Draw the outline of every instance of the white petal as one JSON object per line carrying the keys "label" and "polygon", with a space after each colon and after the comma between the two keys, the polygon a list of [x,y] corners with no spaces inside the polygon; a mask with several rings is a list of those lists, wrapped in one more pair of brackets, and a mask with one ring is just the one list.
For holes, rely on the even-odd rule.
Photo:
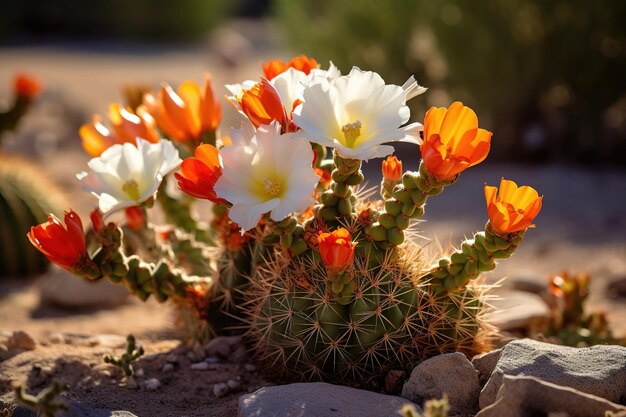
{"label": "white petal", "polygon": [[405,126],[400,129],[401,131],[405,132],[406,136],[399,141],[413,143],[420,145],[423,141],[420,134],[423,130],[424,126],[420,123],[415,122]]}
{"label": "white petal", "polygon": [[412,76],[401,86],[405,92],[407,101],[413,98],[426,92],[428,88],[419,85],[413,76]]}
{"label": "white petal", "polygon": [[269,212],[279,204],[279,199],[273,199],[260,204],[253,204],[249,205],[243,204],[236,204],[231,207],[229,213],[229,218],[240,226],[243,231],[247,231],[257,226],[260,219],[263,214]]}
{"label": "white petal", "polygon": [[297,99],[302,100],[302,92],[304,88],[304,82],[307,81],[308,77],[304,72],[289,67],[289,69],[278,75],[271,80],[271,84],[276,88],[283,104],[288,113],[292,110],[293,104]]}
{"label": "white petal", "polygon": [[162,145],[162,163],[160,168],[159,173],[164,177],[169,173],[179,167],[183,160],[179,156],[179,151],[175,147],[171,141],[165,139],[161,139],[158,144]]}

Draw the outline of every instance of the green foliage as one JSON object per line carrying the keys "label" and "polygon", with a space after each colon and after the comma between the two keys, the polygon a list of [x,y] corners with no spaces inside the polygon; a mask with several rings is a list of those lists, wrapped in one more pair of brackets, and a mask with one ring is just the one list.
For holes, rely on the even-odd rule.
{"label": "green foliage", "polygon": [[433,399],[429,400],[424,403],[424,413],[420,414],[413,405],[406,405],[401,409],[400,413],[402,417],[448,417],[449,405],[447,396],[445,394],[442,398],[438,400]]}
{"label": "green foliage", "polygon": [[4,156],[0,155],[0,276],[25,276],[40,273],[46,270],[49,263],[45,257],[30,244],[26,235],[31,227],[46,221],[48,213],[60,214],[59,208],[67,206],[64,196],[38,167],[20,158]]}
{"label": "green foliage", "polygon": [[479,4],[458,0],[435,1],[407,0],[344,2],[301,0],[275,0],[275,15],[289,45],[297,53],[307,53],[322,62],[331,58],[344,73],[353,65],[377,71],[389,82],[401,83],[411,74],[431,89],[424,99],[414,101],[431,105],[449,105],[453,99],[463,100],[478,112],[486,127],[495,132],[492,155],[507,159],[545,160],[549,158],[568,159],[586,163],[611,161],[623,165],[623,154],[626,149],[626,58],[626,31],[622,21],[626,11],[626,3],[609,0],[590,2],[583,0],[549,2],[538,0],[496,0]]}
{"label": "green foliage", "polygon": [[18,403],[46,417],[56,417],[60,412],[68,409],[67,404],[58,396],[65,391],[65,386],[54,379],[51,385],[45,388],[36,396],[31,395],[27,393],[25,387],[22,385],[16,385],[14,389],[15,398]]}
{"label": "green foliage", "polygon": [[132,363],[144,354],[144,350],[142,346],[137,347],[135,338],[131,333],[127,337],[127,344],[125,353],[118,357],[111,355],[105,355],[103,359],[105,363],[111,364],[121,369],[126,377],[131,377],[134,373]]}

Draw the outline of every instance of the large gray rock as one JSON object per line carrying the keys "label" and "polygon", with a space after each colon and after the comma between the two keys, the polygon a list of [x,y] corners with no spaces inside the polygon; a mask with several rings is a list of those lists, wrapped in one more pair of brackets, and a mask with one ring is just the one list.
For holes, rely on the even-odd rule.
{"label": "large gray rock", "polygon": [[[58,417],[138,417],[127,411],[115,411],[96,408],[92,408],[77,402],[69,399],[64,399],[68,405],[68,410],[64,412],[59,413]],[[13,417],[39,417],[39,414],[23,406],[18,406],[13,413]]]}
{"label": "large gray rock", "polygon": [[80,309],[98,307],[112,307],[120,305],[126,302],[128,298],[128,291],[124,286],[114,284],[104,279],[94,282],[90,282],[74,275],[62,269],[53,266],[49,272],[41,278],[38,282],[42,304],[59,306],[63,307]]}
{"label": "large gray rock", "polygon": [[485,408],[495,402],[497,393],[501,386],[504,375],[520,375],[533,376],[555,384],[568,387],[609,400],[616,403],[626,404],[626,348],[612,345],[599,345],[588,348],[575,348],[550,344],[527,339],[522,339],[511,342],[502,348],[500,358],[489,380],[480,394],[480,409]]}
{"label": "large gray rock", "polygon": [[604,416],[606,411],[626,413],[626,408],[602,398],[581,392],[569,387],[565,387],[546,382],[534,377],[526,376],[515,376],[505,375],[495,403],[481,410],[476,417],[524,417],[540,415],[553,415],[550,413],[565,413],[570,417]]}
{"label": "large gray rock", "polygon": [[499,297],[491,301],[494,310],[486,319],[501,330],[513,331],[516,330],[534,330],[542,328],[549,318],[550,312],[547,305],[540,296],[532,293],[520,291],[508,291],[497,294]]}
{"label": "large gray rock", "polygon": [[472,358],[471,362],[474,368],[478,371],[479,377],[479,382],[481,386],[484,386],[490,377],[500,357],[501,353],[501,349],[497,349],[483,354],[477,355]]}
{"label": "large gray rock", "polygon": [[478,407],[478,398],[480,390],[478,373],[463,354],[459,352],[439,355],[422,362],[414,368],[408,381],[404,384],[401,396],[419,404],[429,399],[440,399],[445,392],[448,397],[450,407],[449,414],[454,415],[461,415],[474,414]]}
{"label": "large gray rock", "polygon": [[288,385],[265,387],[260,389],[253,393],[240,397],[238,417],[371,417],[398,417],[400,409],[406,404],[414,405],[418,412],[422,411],[419,407],[407,400],[396,396],[392,396],[325,383],[297,383]]}

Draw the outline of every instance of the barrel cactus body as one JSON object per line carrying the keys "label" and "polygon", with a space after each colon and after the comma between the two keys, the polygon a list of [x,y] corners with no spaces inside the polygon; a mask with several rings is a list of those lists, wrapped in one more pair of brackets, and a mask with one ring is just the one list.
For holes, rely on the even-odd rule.
{"label": "barrel cactus body", "polygon": [[53,183],[34,165],[20,158],[0,155],[0,276],[27,276],[45,271],[49,263],[46,258],[29,243],[26,235],[31,227],[46,221],[48,213],[54,213],[59,214],[59,209],[68,206],[63,195]]}
{"label": "barrel cactus body", "polygon": [[424,266],[418,250],[406,244],[396,259],[383,261],[380,266],[371,266],[364,257],[355,257],[355,275],[356,287],[353,298],[346,306],[330,299],[325,288],[326,273],[322,264],[313,258],[296,260],[280,257],[258,269],[254,286],[247,295],[250,305],[248,314],[251,325],[248,334],[253,344],[252,351],[282,378],[297,380],[322,380],[353,385],[376,387],[387,371],[394,369],[409,369],[422,360],[440,353],[460,351],[470,356],[488,348],[492,330],[483,320],[486,309],[481,288],[470,286],[462,292],[439,296],[429,292],[429,284],[420,280],[421,270]]}

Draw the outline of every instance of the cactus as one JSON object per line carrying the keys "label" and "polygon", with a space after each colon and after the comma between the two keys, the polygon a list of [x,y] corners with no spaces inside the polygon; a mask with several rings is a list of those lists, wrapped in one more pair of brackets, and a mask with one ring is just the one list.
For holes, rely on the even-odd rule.
{"label": "cactus", "polygon": [[133,376],[134,372],[132,364],[135,361],[144,354],[144,350],[142,346],[137,346],[135,338],[131,333],[127,337],[127,344],[125,353],[118,357],[111,355],[106,355],[103,357],[103,361],[108,364],[114,365],[122,370],[127,378]]}
{"label": "cactus", "polygon": [[417,411],[414,406],[410,405],[404,405],[399,414],[403,417],[447,417],[449,410],[449,405],[447,395],[444,394],[442,398],[438,400],[433,399],[429,400],[424,403],[424,413],[422,414]]}
{"label": "cactus", "polygon": [[68,410],[68,406],[63,400],[59,398],[60,394],[65,391],[65,385],[55,380],[53,380],[50,386],[45,388],[36,396],[31,395],[26,393],[26,388],[22,385],[16,385],[14,388],[14,394],[17,402],[30,409],[46,417],[57,417],[61,411]]}
{"label": "cactus", "polygon": [[46,270],[49,263],[46,258],[30,245],[25,236],[30,228],[46,220],[48,213],[58,213],[59,209],[68,205],[62,193],[37,166],[21,158],[0,155],[0,276],[25,276],[40,273]]}

